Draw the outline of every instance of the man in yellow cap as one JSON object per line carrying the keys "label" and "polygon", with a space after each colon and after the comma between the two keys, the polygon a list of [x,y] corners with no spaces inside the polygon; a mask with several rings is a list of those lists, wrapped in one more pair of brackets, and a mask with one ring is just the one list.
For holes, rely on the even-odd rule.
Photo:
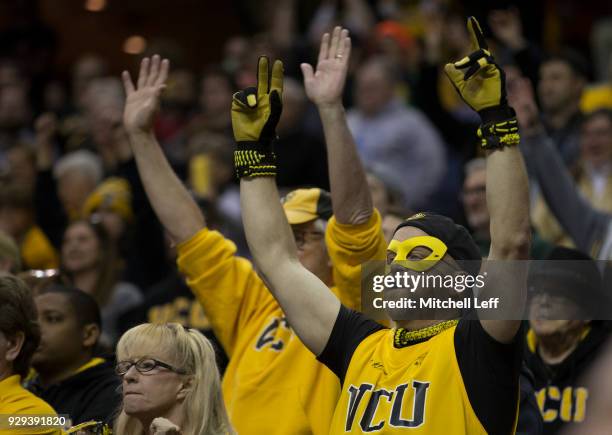
{"label": "man in yellow cap", "polygon": [[[211,322],[214,331],[230,359],[223,381],[224,398],[234,427],[241,435],[314,433],[328,434],[332,415],[340,390],[340,383],[328,369],[316,361],[297,337],[286,320],[284,313],[248,260],[237,257],[235,245],[217,232],[207,229],[201,212],[170,167],[153,134],[152,126],[156,107],[168,73],[168,61],[155,56],[142,62],[137,85],[133,84],[127,72],[123,74],[127,97],[124,121],[147,194],[159,218],[177,245],[179,266]],[[341,54],[337,48],[347,43],[347,32],[336,27],[332,37],[325,35],[322,40],[316,79],[312,75],[312,67],[304,64],[306,94],[319,108],[327,144],[331,187],[331,202],[327,193],[317,189],[298,190],[287,196],[284,206],[292,227],[300,263],[323,282],[348,306],[359,309],[361,263],[374,258],[383,259],[385,246],[379,214],[373,207],[364,172],[346,123],[341,97],[348,68],[348,50]],[[267,86],[267,59],[261,58],[259,87]],[[237,93],[232,104],[252,104],[253,94],[240,101]],[[239,158],[249,162],[256,155],[245,153]],[[259,168],[264,173],[272,166],[263,161]],[[275,116],[281,113],[274,108],[261,106],[262,111],[275,110]],[[237,142],[248,141],[248,137],[236,137]],[[278,85],[273,74],[272,85]]]}
{"label": "man in yellow cap", "polygon": [[88,217],[94,217],[102,223],[109,234],[115,240],[119,240],[126,228],[127,224],[131,223],[134,217],[132,209],[132,197],[130,185],[125,179],[117,177],[110,177],[103,181],[90,195],[85,202],[83,209],[83,216]]}

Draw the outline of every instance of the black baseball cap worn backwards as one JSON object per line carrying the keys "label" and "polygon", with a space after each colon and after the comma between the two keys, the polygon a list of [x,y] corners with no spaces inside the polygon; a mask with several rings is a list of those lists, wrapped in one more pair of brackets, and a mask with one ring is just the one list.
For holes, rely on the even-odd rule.
{"label": "black baseball cap worn backwards", "polygon": [[447,247],[447,253],[455,259],[469,274],[474,275],[478,274],[481,265],[482,257],[478,247],[466,228],[461,225],[457,224],[451,219],[445,216],[439,214],[427,212],[420,212],[408,218],[395,229],[394,234],[401,228],[408,226],[419,228],[430,236],[440,239]]}

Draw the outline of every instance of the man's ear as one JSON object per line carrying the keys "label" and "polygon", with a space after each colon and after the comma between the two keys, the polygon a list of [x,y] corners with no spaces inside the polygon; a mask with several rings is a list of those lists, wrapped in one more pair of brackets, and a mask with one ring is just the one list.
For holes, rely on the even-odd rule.
{"label": "man's ear", "polygon": [[16,360],[23,346],[25,339],[25,334],[21,331],[19,331],[10,337],[6,337],[7,343],[8,343],[6,352],[5,357],[7,361],[12,362]]}
{"label": "man's ear", "polygon": [[83,326],[82,331],[82,344],[84,347],[93,348],[98,341],[101,334],[100,327],[94,323]]}

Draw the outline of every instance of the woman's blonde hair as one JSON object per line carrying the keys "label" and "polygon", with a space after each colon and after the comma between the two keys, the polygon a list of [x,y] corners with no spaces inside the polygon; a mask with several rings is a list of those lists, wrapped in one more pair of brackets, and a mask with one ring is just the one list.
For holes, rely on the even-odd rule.
{"label": "woman's blonde hair", "polygon": [[[117,359],[121,360],[134,356],[142,356],[161,353],[172,366],[185,370],[191,379],[191,387],[183,401],[183,422],[181,430],[184,435],[224,435],[233,433],[226,411],[222,396],[219,371],[217,367],[214,348],[206,337],[195,329],[188,329],[177,323],[157,324],[145,323],[132,328],[124,333],[117,345]],[[125,435],[141,435],[145,430],[135,417],[128,416],[122,409],[115,422],[114,433]]]}

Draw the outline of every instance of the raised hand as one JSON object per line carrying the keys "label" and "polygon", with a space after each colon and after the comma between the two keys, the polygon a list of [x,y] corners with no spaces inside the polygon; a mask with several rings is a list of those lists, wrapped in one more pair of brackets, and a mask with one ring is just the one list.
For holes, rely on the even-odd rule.
{"label": "raised hand", "polygon": [[269,60],[266,56],[261,56],[258,61],[258,69],[257,88],[250,87],[237,92],[233,96],[231,112],[232,127],[237,147],[234,154],[237,177],[276,176],[276,170],[275,155],[273,149],[273,143],[276,136],[276,129],[282,110],[283,74],[283,64],[279,59],[274,62],[270,77]]}
{"label": "raised hand", "polygon": [[337,104],[341,104],[343,91],[347,74],[351,48],[351,42],[348,30],[337,26],[333,31],[331,36],[327,33],[323,34],[315,73],[313,67],[306,63],[301,63],[301,68],[304,78],[304,84],[307,96],[313,103],[320,107]]}
{"label": "raised hand", "polygon": [[445,64],[445,72],[465,102],[479,114],[483,123],[477,131],[481,147],[485,149],[492,149],[518,145],[520,138],[518,131],[518,124],[512,109],[508,106],[504,71],[497,65],[489,49],[477,20],[473,17],[469,17],[467,26],[471,41],[472,53],[457,62]]}
{"label": "raised hand", "polygon": [[128,72],[124,71],[122,75],[123,82],[126,94],[126,102],[123,117],[124,126],[129,134],[138,133],[151,133],[153,126],[154,117],[159,107],[159,98],[161,91],[166,87],[165,83],[168,75],[169,67],[169,62],[167,59],[161,60],[160,56],[154,55],[152,59],[146,58],[141,61],[139,76],[135,87]]}
{"label": "raised hand", "polygon": [[258,60],[257,86],[244,89],[235,93],[232,100],[231,117],[234,136],[237,143],[248,141],[253,142],[271,142],[276,136],[275,129],[282,111],[283,73],[283,63],[277,59],[272,66],[272,72],[270,77],[269,59],[265,56],[260,56]]}
{"label": "raised hand", "polygon": [[540,121],[538,108],[535,99],[532,85],[529,79],[523,77],[516,80],[508,94],[508,98],[510,105],[514,108],[522,135],[528,136],[539,132],[544,129]]}
{"label": "raised hand", "polygon": [[38,117],[35,121],[35,125],[36,137],[39,142],[45,144],[50,143],[50,142],[57,131],[57,118],[54,113],[50,112],[45,112]]}
{"label": "raised hand", "polygon": [[520,16],[518,11],[515,7],[514,9],[494,10],[489,14],[489,19],[490,29],[497,38],[511,49],[517,51],[525,47],[526,43],[522,33],[522,25]]}
{"label": "raised hand", "polygon": [[486,42],[481,29],[475,17],[469,17],[467,26],[470,36],[472,53],[457,62],[445,64],[445,72],[464,100],[467,104],[482,115],[482,110],[503,106],[507,106],[504,73],[495,62]]}

